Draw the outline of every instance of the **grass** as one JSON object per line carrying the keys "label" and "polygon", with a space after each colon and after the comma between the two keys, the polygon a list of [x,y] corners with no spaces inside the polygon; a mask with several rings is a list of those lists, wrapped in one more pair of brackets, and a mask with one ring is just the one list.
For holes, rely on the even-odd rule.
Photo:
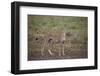
{"label": "grass", "polygon": [[[43,59],[41,60],[50,59],[72,59],[81,58],[85,58],[89,57],[87,55],[87,43],[88,45],[87,41],[88,37],[87,39],[88,23],[88,18],[86,17],[81,17],[65,16],[50,16],[34,15],[28,15],[28,60],[39,60]],[[62,49],[60,49],[62,45],[59,43],[53,43],[52,46],[50,44],[49,47],[47,42],[45,45],[45,46],[42,45],[46,42],[43,41],[46,40],[50,38],[51,37],[56,41],[60,39],[58,35],[61,35],[59,34],[63,31],[65,31],[70,34],[72,35],[70,36],[71,35],[66,36],[66,40],[64,44],[65,49],[64,50],[66,55],[64,56],[60,56],[59,57],[58,52],[58,51]],[[52,51],[54,54],[54,56],[51,56],[47,50],[49,49],[52,49]],[[41,48],[44,47],[44,52],[45,55],[43,57],[41,54]],[[43,35],[46,37],[40,36],[38,35]],[[37,37],[37,41],[36,39]],[[49,36],[50,35],[52,36]]]}

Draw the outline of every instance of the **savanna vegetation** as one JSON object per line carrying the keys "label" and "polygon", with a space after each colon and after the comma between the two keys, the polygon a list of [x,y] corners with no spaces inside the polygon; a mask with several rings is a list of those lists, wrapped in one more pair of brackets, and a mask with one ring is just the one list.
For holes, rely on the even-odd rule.
{"label": "savanna vegetation", "polygon": [[28,60],[41,60],[58,59],[72,59],[87,58],[88,56],[88,52],[87,47],[88,45],[87,41],[88,43],[88,34],[87,36],[88,28],[88,18],[86,17],[81,17],[65,16],[51,16],[35,15],[28,15]]}

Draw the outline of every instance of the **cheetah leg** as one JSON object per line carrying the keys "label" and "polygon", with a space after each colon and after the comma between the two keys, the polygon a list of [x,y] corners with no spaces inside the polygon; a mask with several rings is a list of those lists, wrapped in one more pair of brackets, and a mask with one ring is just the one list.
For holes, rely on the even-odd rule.
{"label": "cheetah leg", "polygon": [[62,50],[62,54],[64,57],[65,54],[65,50],[64,52],[65,47],[64,49],[64,45],[63,43]]}
{"label": "cheetah leg", "polygon": [[52,53],[50,49],[48,51],[51,56],[55,55],[53,54],[55,53]]}
{"label": "cheetah leg", "polygon": [[44,44],[41,50],[41,55],[44,56],[44,48],[45,44]]}
{"label": "cheetah leg", "polygon": [[61,48],[59,48],[59,56],[61,56]]}

